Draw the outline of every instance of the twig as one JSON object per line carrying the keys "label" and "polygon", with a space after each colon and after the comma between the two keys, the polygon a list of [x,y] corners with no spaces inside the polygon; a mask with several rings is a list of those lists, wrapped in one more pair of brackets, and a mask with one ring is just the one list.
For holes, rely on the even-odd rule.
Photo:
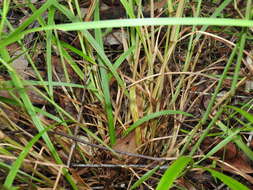
{"label": "twig", "polygon": [[[154,166],[149,165],[135,164],[79,164],[75,163],[70,165],[72,166],[70,167],[81,168],[143,168],[152,169],[156,167],[156,165]],[[168,168],[169,165],[162,165],[158,168],[164,170]]]}
{"label": "twig", "polygon": [[[117,150],[113,149],[114,152],[117,153],[129,156],[141,158],[150,160],[159,161],[169,161],[177,159],[177,157],[170,157],[169,158],[161,157],[163,158],[148,156],[140,154],[138,154],[122,151]],[[94,144],[91,143],[81,139],[64,133],[58,132],[49,131],[49,133],[59,135],[73,140],[80,143],[88,145],[92,147],[98,148],[103,150],[110,151],[109,149],[103,146]]]}
{"label": "twig", "polygon": [[[68,168],[69,167],[72,159],[73,153],[77,143],[76,144],[76,140],[71,146],[71,147],[67,163]],[[85,97],[85,88],[84,91],[82,95],[82,104],[80,109],[78,115],[77,121],[80,122],[81,120],[82,113],[84,108],[83,104]],[[74,132],[74,136],[77,136],[79,130],[79,126],[76,126]]]}

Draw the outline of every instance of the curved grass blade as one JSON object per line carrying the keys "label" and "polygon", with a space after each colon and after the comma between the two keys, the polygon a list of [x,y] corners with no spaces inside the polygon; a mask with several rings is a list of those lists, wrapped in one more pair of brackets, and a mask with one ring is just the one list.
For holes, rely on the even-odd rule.
{"label": "curved grass blade", "polygon": [[[223,140],[223,141],[229,138],[234,141],[239,148],[252,160],[253,160],[253,152],[244,142],[242,138],[238,133],[240,133],[242,129],[240,128],[234,131],[233,131],[220,121],[219,121],[216,123],[221,129],[228,137],[225,137],[227,138]],[[230,138],[233,137],[235,138]]]}
{"label": "curved grass blade", "polygon": [[118,69],[118,68],[128,56],[130,56],[131,53],[135,50],[136,46],[132,45],[134,46],[129,47],[127,51],[126,51],[117,59],[113,65],[114,68],[117,69]]}
{"label": "curved grass blade", "polygon": [[253,27],[253,21],[240,19],[217,18],[210,18],[180,17],[182,18],[179,17],[175,18],[153,18],[131,19],[120,19],[108,20],[88,22],[79,22],[66,24],[50,25],[43,27],[34,28],[26,31],[24,34],[32,32],[36,32],[45,30],[49,30],[56,29],[66,31],[85,30],[92,29],[111,28],[115,27],[119,28],[120,27],[126,27],[143,26],[147,25],[148,26],[171,25],[204,25],[227,26],[249,27]]}
{"label": "curved grass blade", "polygon": [[80,50],[75,47],[74,47],[71,45],[65,42],[60,40],[59,43],[60,41],[61,46],[68,49],[74,53],[80,56],[86,60],[87,61],[93,64],[96,64],[96,62],[90,57],[86,55]]}
{"label": "curved grass blade", "polygon": [[[49,90],[48,92],[50,97],[53,98],[53,86],[52,84],[53,80],[53,76],[52,59],[52,35],[53,37],[52,31],[47,31],[46,34],[46,58],[47,72],[47,76],[49,84]],[[48,18],[48,23],[49,25],[53,25],[54,23],[54,17],[55,11],[54,7],[50,7],[49,9]]]}
{"label": "curved grass blade", "polygon": [[136,128],[145,122],[158,117],[165,115],[177,114],[181,114],[187,116],[193,116],[190,114],[182,111],[168,110],[164,110],[162,111],[161,111],[149,114],[150,115],[145,116],[142,118],[138,120],[129,127],[123,134],[123,136],[125,136],[135,129]]}
{"label": "curved grass blade", "polygon": [[[34,107],[23,85],[22,81],[18,75],[16,71],[12,71],[8,70],[9,74],[13,82],[13,84],[18,90],[19,88],[18,92],[23,102],[25,108],[28,113],[31,117],[32,120],[38,131],[41,131],[45,129],[44,126],[39,118],[36,114]],[[62,161],[56,150],[47,133],[44,133],[42,137],[56,162],[59,164],[62,164]],[[63,174],[66,178],[72,187],[73,189],[77,190],[77,187],[73,180],[71,176],[68,172],[66,168],[63,168]],[[10,60],[10,57],[8,51],[4,48],[2,48],[0,52],[1,55],[5,60],[2,61]]]}
{"label": "curved grass blade", "polygon": [[234,106],[226,106],[233,109],[239,113],[246,118],[249,122],[253,123],[253,115],[247,112],[246,111]]}
{"label": "curved grass blade", "polygon": [[[100,57],[98,60],[98,61],[100,68],[99,67],[101,80],[101,85],[104,97],[105,111],[106,111],[108,124],[108,131],[111,145],[114,145],[116,142],[116,132],[114,124],[114,117],[113,112],[111,99],[110,92],[110,87],[108,74],[107,70],[103,67],[103,61]],[[102,37],[102,33],[100,29],[96,29],[95,32],[95,38],[100,46],[104,54],[103,40]],[[98,1],[95,10],[94,18],[95,20],[99,20],[100,15],[99,14],[99,3]]]}
{"label": "curved grass blade", "polygon": [[211,173],[212,176],[217,178],[219,179],[231,189],[234,190],[249,190],[249,188],[242,184],[236,180],[235,180],[232,178],[217,171],[209,168],[202,168],[205,170]]}
{"label": "curved grass blade", "polygon": [[[42,184],[44,184],[48,183],[38,178],[28,174],[20,170],[18,170],[17,176],[18,178],[22,178],[25,177],[30,179],[34,181]],[[7,170],[10,170],[11,168],[11,166],[7,164],[4,164],[6,163],[0,161],[0,168]]]}
{"label": "curved grass blade", "polygon": [[156,190],[165,190],[170,189],[173,184],[174,181],[179,177],[182,172],[186,167],[192,159],[191,157],[189,157],[183,156],[179,158],[166,170],[158,184],[158,187],[157,185]]}
{"label": "curved grass blade", "polygon": [[15,36],[12,34],[8,37],[0,41],[0,46],[1,48],[21,39],[23,36],[32,32],[36,32],[50,30],[55,30],[72,31],[81,30],[96,29],[103,28],[124,27],[145,26],[174,25],[194,25],[192,26],[201,25],[226,26],[249,27],[253,27],[253,21],[251,20],[236,19],[220,18],[190,18],[192,17],[183,18],[178,17],[176,18],[155,18],[133,19],[122,19],[108,20],[88,22],[77,22],[66,24],[51,25],[43,27],[34,28],[29,30],[21,31],[18,33],[15,32]]}
{"label": "curved grass blade", "polygon": [[19,27],[15,29],[15,31],[10,34],[10,36],[14,36],[20,33],[21,32],[35,20],[49,8],[54,2],[54,0],[49,0],[47,1],[37,10],[28,18],[23,22],[22,23]]}
{"label": "curved grass blade", "polygon": [[139,179],[130,187],[130,190],[132,190],[138,187],[145,181],[151,177],[159,168],[159,166],[156,167],[146,173]]}
{"label": "curved grass blade", "polygon": [[4,185],[5,188],[11,188],[14,180],[25,158],[28,154],[33,145],[41,138],[44,133],[53,127],[54,126],[52,126],[43,130],[35,136],[33,138],[26,146],[20,154],[15,162],[13,163],[11,168],[5,180]]}

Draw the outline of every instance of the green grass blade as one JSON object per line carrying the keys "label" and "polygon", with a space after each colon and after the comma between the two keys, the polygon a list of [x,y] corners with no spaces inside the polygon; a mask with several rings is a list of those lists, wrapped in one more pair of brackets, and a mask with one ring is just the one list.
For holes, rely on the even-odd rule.
{"label": "green grass blade", "polygon": [[222,18],[205,18],[185,17],[167,18],[163,17],[165,18],[151,18],[129,19],[123,19],[105,20],[101,21],[83,22],[77,22],[66,24],[61,24],[42,27],[35,28],[33,29],[28,30],[23,34],[34,32],[57,29],[60,30],[67,31],[86,30],[90,29],[113,28],[127,27],[142,26],[148,26],[171,25],[190,25],[194,26],[203,25],[224,26],[247,27],[252,27],[253,25],[253,21],[249,20],[238,19]]}
{"label": "green grass blade", "polygon": [[156,167],[151,170],[150,170],[147,172],[142,176],[141,177],[141,178],[136,181],[130,188],[130,190],[136,189],[138,187],[144,182],[152,176],[159,168],[159,166]]}
{"label": "green grass blade", "polygon": [[184,17],[182,18],[179,17],[175,18],[154,18],[132,19],[124,19],[106,20],[102,21],[84,22],[76,22],[76,18],[73,22],[75,23],[61,24],[48,26],[35,28],[25,31],[21,30],[18,34],[15,30],[15,35],[11,34],[10,36],[5,39],[0,41],[0,48],[1,48],[20,39],[25,35],[34,32],[50,30],[55,30],[72,31],[93,29],[106,28],[132,27],[137,26],[151,26],[168,25],[166,26],[173,25],[190,25],[194,26],[198,25],[219,26],[224,26],[247,27],[253,27],[253,21],[251,20],[236,19],[222,18],[200,18]]}
{"label": "green grass blade", "polygon": [[156,190],[166,190],[170,189],[173,184],[173,182],[177,179],[187,166],[192,159],[193,158],[183,156],[179,158],[166,170],[158,184],[158,187],[157,185]]}
{"label": "green grass blade", "polygon": [[[224,110],[224,108],[220,108],[212,119],[210,123],[208,125],[205,130],[204,129],[200,137],[197,142],[192,148],[190,153],[189,156],[193,156],[200,146],[203,141],[206,137],[211,129],[219,118],[223,112]],[[190,141],[192,139],[191,137]]]}
{"label": "green grass blade", "polygon": [[1,39],[4,26],[5,23],[7,19],[7,16],[9,8],[10,0],[4,0],[3,3],[3,12],[0,24],[0,39]]}
{"label": "green grass blade", "polygon": [[213,155],[220,150],[227,144],[232,141],[239,132],[240,131],[237,131],[230,134],[230,135],[223,140],[209,151],[199,162],[200,162]]}
{"label": "green grass blade", "polygon": [[230,189],[235,190],[249,190],[249,188],[232,178],[217,171],[209,168],[202,168],[204,169],[209,172],[210,172],[212,176],[218,178],[220,180],[230,188]]}
{"label": "green grass blade", "polygon": [[[34,108],[36,112],[37,113],[38,113],[47,117],[59,123],[60,123],[64,122],[56,116],[45,111],[40,108],[39,108],[35,106],[34,107]],[[16,100],[0,96],[0,102],[1,102],[12,105],[17,106],[21,106],[21,107],[23,106],[19,104]]]}
{"label": "green grass blade", "polygon": [[[226,79],[229,69],[233,62],[234,58],[235,54],[236,55],[237,48],[238,44],[233,50],[228,60],[223,72],[212,96],[211,99],[208,104],[207,108],[197,126],[195,126],[193,130],[190,133],[186,142],[183,147],[181,151],[181,154],[182,156],[187,149],[191,140],[198,130],[201,125],[205,124],[209,116],[210,112],[211,112],[217,96],[222,86],[224,80]],[[203,135],[206,134],[207,134],[208,130],[211,128],[214,123],[212,122],[211,126],[209,123],[207,130],[205,130],[205,133],[203,133],[200,141],[197,143],[199,143],[203,140],[204,136]],[[196,146],[191,150],[195,152],[198,145],[196,143]],[[217,111],[220,112],[221,110]],[[192,151],[191,154],[193,153]],[[223,109],[222,107],[221,109]]]}
{"label": "green grass blade", "polygon": [[75,72],[80,78],[82,80],[86,79],[85,78],[85,76],[83,72],[73,59],[69,54],[64,48],[60,47],[61,49],[62,54],[67,61]]}
{"label": "green grass blade", "polygon": [[[40,179],[30,175],[20,170],[18,170],[17,175],[21,177],[22,176],[29,178],[34,181],[38,182],[39,183],[45,184],[46,182]],[[8,170],[11,170],[11,166],[5,163],[0,161],[0,168]]]}
{"label": "green grass blade", "polygon": [[135,50],[136,46],[130,46],[132,47],[128,48],[128,50],[123,53],[115,62],[113,65],[113,66],[115,69],[115,70],[119,68],[119,67],[127,57],[131,55],[131,53]]}
{"label": "green grass blade", "polygon": [[[46,34],[46,58],[47,70],[47,74],[49,85],[49,95],[52,99],[53,97],[53,87],[52,82],[53,80],[52,69],[53,71],[52,66],[52,31],[47,31]],[[48,23],[49,25],[53,25],[54,23],[54,15],[55,11],[53,7],[51,7],[49,8],[48,19]]]}
{"label": "green grass blade", "polygon": [[226,79],[229,69],[233,62],[234,58],[235,55],[238,49],[238,45],[235,46],[233,50],[226,65],[220,78],[213,94],[210,101],[209,102],[205,112],[200,122],[202,123],[200,124],[205,124],[208,118],[210,113],[211,113],[213,106],[216,100],[218,94],[222,86],[224,80]]}
{"label": "green grass blade", "polygon": [[25,158],[28,154],[33,145],[43,136],[43,134],[51,128],[52,128],[52,126],[43,130],[35,136],[33,138],[26,146],[20,154],[14,163],[13,163],[11,168],[6,178],[4,183],[4,187],[8,188],[12,187],[13,182]]}
{"label": "green grass blade", "polygon": [[123,134],[123,136],[125,136],[135,129],[135,128],[139,126],[145,122],[158,117],[165,115],[177,114],[181,114],[187,116],[193,116],[190,114],[182,111],[168,110],[165,110],[161,111],[153,113],[150,114],[145,116],[138,120],[130,126],[129,127]]}
{"label": "green grass blade", "polygon": [[[109,86],[109,79],[107,71],[103,66],[102,60],[100,57],[98,60],[99,64],[100,68],[99,66],[101,80],[101,84],[103,92],[104,98],[104,107],[107,115],[108,127],[108,131],[110,139],[110,144],[113,145],[115,144],[116,140],[116,133],[114,123],[114,118],[113,114],[112,105]],[[103,51],[103,42],[102,33],[100,29],[96,29],[95,32],[95,38],[102,49]],[[99,4],[98,1],[95,10],[95,14],[94,16],[95,20],[99,20]]]}
{"label": "green grass blade", "polygon": [[[221,3],[221,4],[214,12],[211,16],[210,18],[214,18],[219,16],[224,9],[230,4],[232,0],[226,0]],[[194,41],[198,41],[202,35],[203,34],[199,33],[194,40]],[[200,30],[201,31],[205,31],[208,27],[208,25],[203,26]]]}
{"label": "green grass blade", "polygon": [[[23,102],[23,104],[27,112],[30,116],[34,124],[38,130],[39,132],[43,130],[44,130],[44,126],[41,121],[39,117],[36,114],[35,108],[34,107],[25,89],[21,79],[20,78],[16,72],[17,71],[12,71],[8,70],[10,76],[13,82],[13,84],[18,90],[18,92]],[[62,164],[62,161],[56,150],[47,133],[44,133],[42,137],[51,153],[57,164]],[[67,168],[63,168],[63,173],[64,175],[71,185],[73,189],[77,190],[77,189],[76,185],[66,169]],[[10,60],[10,57],[6,49],[4,48],[3,47],[0,51],[1,54],[4,59],[5,62],[8,62],[5,60]],[[52,99],[47,98],[50,100]]]}
{"label": "green grass blade", "polygon": [[234,106],[226,106],[233,109],[239,113],[243,116],[249,121],[253,124],[253,115],[249,113],[244,110],[241,109]]}
{"label": "green grass blade", "polygon": [[[7,41],[10,41],[10,43],[14,42],[18,40],[20,39],[20,37],[24,34],[21,34],[25,29],[28,26],[33,22],[44,12],[53,4],[54,0],[48,0],[35,12],[28,18],[23,22],[22,23],[19,27],[15,29],[15,31],[10,34],[8,38],[9,39],[5,39],[2,41],[5,41],[5,44],[2,44],[1,48],[7,45],[8,43],[6,44]],[[19,39],[18,38],[19,36]]]}
{"label": "green grass blade", "polygon": [[[240,135],[238,135],[234,137],[233,140],[240,149],[252,160],[253,160],[253,152],[243,141]],[[219,120],[216,124],[220,127],[223,132],[229,136],[232,136],[239,133],[242,129],[239,129],[235,131],[233,131],[230,129],[220,121]]]}
{"label": "green grass blade", "polygon": [[127,13],[128,16],[129,14],[130,18],[135,18],[135,17],[133,8],[134,7],[129,4],[131,3],[126,0],[120,0],[120,1],[124,7]]}
{"label": "green grass blade", "polygon": [[101,47],[88,31],[83,31],[83,34],[92,46],[97,52],[102,60],[102,62],[110,71],[117,81],[120,87],[121,86],[124,90],[126,86],[124,81],[121,78],[106,55],[105,54],[103,50],[103,48],[101,48]]}
{"label": "green grass blade", "polygon": [[74,47],[71,45],[63,41],[60,41],[62,47],[69,49],[69,50],[78,55],[84,58],[84,60],[85,60],[93,64],[96,64],[96,62],[90,57],[86,55],[80,50],[75,47]]}

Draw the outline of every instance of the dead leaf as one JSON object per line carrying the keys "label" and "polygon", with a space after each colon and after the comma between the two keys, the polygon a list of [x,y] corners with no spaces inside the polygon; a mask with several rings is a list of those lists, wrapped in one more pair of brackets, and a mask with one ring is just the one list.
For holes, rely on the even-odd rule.
{"label": "dead leaf", "polygon": [[17,57],[12,63],[11,66],[12,64],[12,66],[16,71],[22,79],[28,79],[29,75],[26,74],[26,71],[28,67],[28,62],[25,56],[25,54],[21,54],[24,52],[19,50],[15,52],[13,56],[14,58]]}
{"label": "dead leaf", "polygon": [[[55,75],[53,76],[54,80],[59,80],[63,82],[66,82],[66,78],[64,72],[63,65],[60,58],[57,56],[52,56],[52,64],[54,68],[54,73]],[[71,66],[70,67],[70,63],[69,65],[65,59],[65,63],[64,63],[70,78],[74,78],[72,77],[76,76]],[[57,74],[57,78],[56,76]]]}
{"label": "dead leaf", "polygon": [[27,79],[29,76],[24,72],[27,70],[28,66],[28,62],[23,51],[21,49],[17,43],[10,44],[7,48],[10,54],[12,59],[14,59],[11,64],[11,65],[22,78],[23,79]]}
{"label": "dead leaf", "polygon": [[[252,177],[245,172],[249,172],[249,170],[250,169],[244,166],[243,165],[245,164],[236,164],[236,162],[240,163],[240,159],[238,157],[237,161],[234,161],[234,163],[230,163],[230,164],[226,162],[219,160],[217,161],[217,165],[221,167],[223,171],[224,170],[234,174],[239,175],[246,179],[247,180],[252,184],[253,184],[253,177]],[[234,167],[233,164],[238,165],[240,165],[235,167]],[[245,167],[244,169],[239,169],[241,168],[239,167]],[[245,170],[245,168],[246,168],[248,169]],[[251,174],[252,172],[252,171],[250,172]]]}
{"label": "dead leaf", "polygon": [[115,146],[114,147],[115,150],[128,152],[133,153],[137,153],[135,139],[135,133],[130,133],[129,135],[123,138],[119,138],[116,142]]}
{"label": "dead leaf", "polygon": [[[135,137],[135,133],[133,132],[131,133],[127,136],[124,138],[119,138],[116,142],[115,146],[113,147],[115,150],[127,152],[137,154],[137,147]],[[130,159],[132,163],[133,163],[133,162],[138,160],[138,158],[131,157]],[[123,156],[122,156],[125,160],[130,158],[128,157],[130,156],[125,155]]]}
{"label": "dead leaf", "polygon": [[[215,156],[216,156],[222,159],[229,160],[234,159],[237,155],[237,149],[234,143],[230,142],[228,144],[218,151],[216,152]],[[212,149],[215,146],[220,142],[223,140],[220,138],[207,138],[203,141],[202,145],[202,149],[205,153]]]}
{"label": "dead leaf", "polygon": [[253,173],[253,169],[249,163],[247,159],[243,154],[244,153],[238,153],[236,157],[234,159],[228,160],[226,162],[239,170],[244,173]]}
{"label": "dead leaf", "polygon": [[122,43],[122,38],[129,38],[126,36],[127,35],[123,33],[119,30],[115,31],[112,31],[114,32],[110,33],[104,37],[104,41],[105,45],[111,46],[112,45],[121,45]]}
{"label": "dead leaf", "polygon": [[226,160],[231,160],[236,158],[237,156],[237,149],[234,143],[230,142],[226,145],[226,146],[219,150],[215,155],[221,158],[224,158]]}
{"label": "dead leaf", "polygon": [[[223,169],[231,172],[236,170],[241,172],[244,173],[253,173],[253,169],[247,159],[243,152],[239,152],[235,144],[231,142],[228,143],[228,144],[218,151],[215,155],[215,156],[220,158],[220,160],[224,160],[221,162],[225,162],[229,165],[235,168],[235,170],[232,170],[231,167],[222,166]],[[216,140],[215,141],[210,138],[208,139],[206,139],[203,144],[204,146],[204,150],[205,152],[208,151],[213,147],[218,144],[221,140],[220,138],[216,138]],[[214,141],[214,143],[210,143],[213,141]],[[210,145],[212,146],[208,146],[208,144]]]}

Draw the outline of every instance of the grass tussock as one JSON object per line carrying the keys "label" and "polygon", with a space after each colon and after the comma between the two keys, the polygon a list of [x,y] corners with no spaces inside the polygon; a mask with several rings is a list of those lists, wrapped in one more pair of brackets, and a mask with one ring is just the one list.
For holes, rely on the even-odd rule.
{"label": "grass tussock", "polygon": [[109,0],[63,1],[49,0],[41,2],[2,0],[0,8],[0,147],[0,184],[6,189],[107,189],[252,189],[253,179],[252,129],[253,119],[252,111],[253,99],[253,40],[252,1],[218,1],[177,1],[167,0],[157,1]]}

